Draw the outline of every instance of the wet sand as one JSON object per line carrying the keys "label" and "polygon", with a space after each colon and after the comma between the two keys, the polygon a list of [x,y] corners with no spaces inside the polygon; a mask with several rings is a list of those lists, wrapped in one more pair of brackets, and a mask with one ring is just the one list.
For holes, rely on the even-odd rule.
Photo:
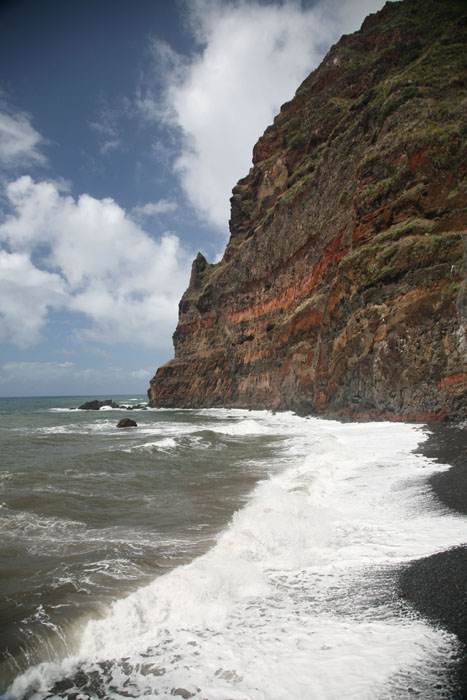
{"label": "wet sand", "polygon": [[[463,645],[462,656],[456,661],[456,671],[458,688],[455,694],[445,700],[467,700],[467,542],[466,545],[433,555],[416,561],[402,571],[399,581],[401,595],[422,614],[456,635]],[[467,515],[467,428],[463,429],[448,425],[430,426],[430,437],[421,447],[419,451],[427,456],[452,465],[450,470],[433,476],[430,480],[430,484],[436,497],[448,508]]]}

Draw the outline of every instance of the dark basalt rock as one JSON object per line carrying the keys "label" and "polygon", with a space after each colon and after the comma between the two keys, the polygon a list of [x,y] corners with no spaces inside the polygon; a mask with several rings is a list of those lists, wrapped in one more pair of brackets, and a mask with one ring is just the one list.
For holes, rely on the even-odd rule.
{"label": "dark basalt rock", "polygon": [[467,575],[467,546],[460,546],[410,563],[401,573],[399,581],[400,590],[399,595],[409,602],[423,615],[455,634],[462,644],[458,652],[457,659],[449,660],[457,687],[447,696],[451,700],[467,700],[467,612],[466,601],[467,589],[466,585]]}
{"label": "dark basalt rock", "polygon": [[137,427],[137,423],[133,420],[128,418],[123,418],[118,423],[116,428],[120,428]]}
{"label": "dark basalt rock", "polygon": [[113,401],[109,399],[101,401],[96,399],[85,403],[78,407],[79,409],[86,410],[98,410],[104,406],[109,406],[112,408],[119,408],[119,405]]}

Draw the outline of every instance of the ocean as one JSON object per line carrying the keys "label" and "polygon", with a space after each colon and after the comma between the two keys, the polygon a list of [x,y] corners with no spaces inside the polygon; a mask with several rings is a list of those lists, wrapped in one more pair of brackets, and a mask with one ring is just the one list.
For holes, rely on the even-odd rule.
{"label": "ocean", "polygon": [[[450,468],[414,451],[427,438],[424,426],[392,423],[342,423],[285,413],[224,409],[195,410],[129,409],[75,410],[87,397],[0,399],[0,692],[5,699],[86,698],[194,698],[198,700],[320,700],[437,699],[453,697],[451,673],[460,649],[456,637],[416,614],[397,589],[398,574],[410,561],[466,542],[467,518],[439,504],[427,481],[432,475]],[[137,428],[117,429],[121,416],[136,419]],[[145,397],[102,397],[135,406]]]}

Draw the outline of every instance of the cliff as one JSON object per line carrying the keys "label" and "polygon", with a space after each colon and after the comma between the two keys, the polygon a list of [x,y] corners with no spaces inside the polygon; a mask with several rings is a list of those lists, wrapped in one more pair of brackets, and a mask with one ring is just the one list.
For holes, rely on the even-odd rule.
{"label": "cliff", "polygon": [[357,33],[342,37],[296,92],[254,147],[252,170],[233,188],[229,241],[222,261],[210,265],[200,253],[193,263],[190,284],[179,305],[179,322],[174,335],[175,358],[157,370],[148,392],[151,405],[166,407],[233,406],[259,408],[284,408],[326,416],[429,420],[467,417],[467,273],[464,255],[467,247],[466,183],[467,15],[463,3],[447,0],[408,0],[388,3],[379,13],[369,16]]}

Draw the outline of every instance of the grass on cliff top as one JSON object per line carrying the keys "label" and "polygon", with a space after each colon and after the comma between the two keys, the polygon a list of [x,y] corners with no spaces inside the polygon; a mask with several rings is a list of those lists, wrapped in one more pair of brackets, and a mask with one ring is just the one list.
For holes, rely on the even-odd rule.
{"label": "grass on cliff top", "polygon": [[[378,126],[382,126],[386,117],[393,113],[407,101],[416,98],[436,97],[437,90],[444,95],[450,84],[454,90],[467,86],[467,59],[465,23],[459,10],[459,4],[451,0],[445,0],[441,3],[429,0],[423,3],[405,2],[397,3],[397,11],[379,26],[382,48],[369,50],[364,38],[356,35],[351,42],[336,45],[330,52],[329,59],[303,84],[303,88],[311,88],[323,71],[334,70],[336,60],[341,67],[344,77],[335,84],[335,91],[320,110],[319,102],[315,103],[311,94],[310,117],[319,117],[312,119],[305,118],[300,126],[302,140],[306,142],[306,132],[322,117],[325,110],[327,122],[335,122],[336,108],[342,113],[351,108],[358,113],[371,103],[371,109],[377,112]],[[360,96],[346,94],[350,82],[360,83],[371,81]],[[385,35],[393,33],[392,38],[386,39]],[[298,134],[294,138],[298,143]]]}
{"label": "grass on cliff top", "polygon": [[[465,28],[461,20],[466,16],[466,3],[461,0],[406,0],[402,2],[394,2],[385,7],[382,12],[383,16],[378,24],[373,24],[368,33],[373,36],[369,41],[367,33],[364,29],[349,37],[344,38],[331,48],[326,61],[304,81],[297,91],[297,95],[310,94],[325,73],[335,70],[336,65],[342,66],[347,83],[351,83],[362,74],[389,63],[388,59],[399,53],[399,68],[411,64],[428,48],[438,41],[445,34],[444,41],[451,46],[465,42]],[[370,41],[374,41],[374,48],[369,45]],[[374,40],[375,31],[380,36]]]}
{"label": "grass on cliff top", "polygon": [[425,0],[421,3],[417,0],[405,0],[405,2],[399,2],[397,10],[382,26],[382,33],[392,32],[396,29],[407,27],[410,33],[422,33],[427,36],[437,36],[445,31],[458,19],[466,15],[466,5],[465,0]]}
{"label": "grass on cliff top", "polygon": [[[280,124],[281,131],[287,133],[288,147],[292,151],[303,151],[303,158],[289,178],[287,190],[281,195],[276,204],[289,204],[301,192],[313,185],[319,163],[332,140],[341,141],[353,139],[352,134],[365,133],[367,138],[361,144],[362,156],[359,168],[359,178],[367,170],[377,174],[378,170],[383,171],[361,196],[387,196],[401,172],[394,172],[390,156],[405,149],[405,143],[412,151],[426,148],[436,169],[441,170],[460,164],[467,158],[465,107],[459,97],[467,85],[467,51],[465,47],[466,37],[459,32],[443,33],[452,27],[454,13],[441,13],[442,21],[427,34],[433,38],[406,55],[402,64],[392,69],[357,99],[342,95],[331,95],[324,104],[317,98],[310,96],[308,112],[300,123],[293,117]],[[340,47],[336,54],[345,63],[347,59],[358,73],[374,63],[381,62],[385,54],[395,48],[390,46],[365,54],[357,42],[349,47]],[[323,122],[334,129],[325,142],[309,154],[310,139]],[[413,3],[404,3],[410,15],[415,14],[424,31],[428,25],[425,15],[414,11]],[[394,20],[396,26],[405,21],[406,15],[402,11]]]}
{"label": "grass on cliff top", "polygon": [[[334,47],[321,67],[310,76],[297,91],[297,95],[307,95],[307,103],[299,103],[297,112],[288,104],[262,138],[278,144],[283,139],[287,144],[282,152],[294,165],[285,190],[264,214],[264,222],[273,216],[277,207],[288,206],[302,193],[315,189],[317,180],[325,174],[328,156],[350,162],[355,158],[358,164],[354,178],[347,183],[347,199],[351,202],[355,194],[353,188],[359,180],[365,185],[358,195],[363,213],[389,202],[413,201],[415,208],[422,196],[428,180],[438,172],[451,171],[458,177],[463,163],[467,162],[467,128],[465,124],[465,105],[461,99],[467,85],[467,58],[465,25],[460,20],[459,4],[454,0],[423,0],[406,0],[388,9],[386,21],[372,30],[380,33],[379,49],[369,50],[364,35],[348,38]],[[430,233],[432,224],[422,219],[392,227],[375,238],[374,246],[396,242],[411,235]],[[409,173],[400,159],[401,153],[411,155],[422,151],[428,153],[432,172]],[[313,93],[313,87],[326,71],[335,71],[340,64],[341,76],[322,94]],[[251,180],[237,184],[233,197],[241,200],[252,199]],[[257,179],[281,151],[254,166]],[[364,91],[358,94],[349,82],[349,75],[356,77]],[[208,269],[203,284],[208,284],[215,270]],[[453,187],[462,193],[459,182]],[[442,247],[442,238],[436,244]]]}

